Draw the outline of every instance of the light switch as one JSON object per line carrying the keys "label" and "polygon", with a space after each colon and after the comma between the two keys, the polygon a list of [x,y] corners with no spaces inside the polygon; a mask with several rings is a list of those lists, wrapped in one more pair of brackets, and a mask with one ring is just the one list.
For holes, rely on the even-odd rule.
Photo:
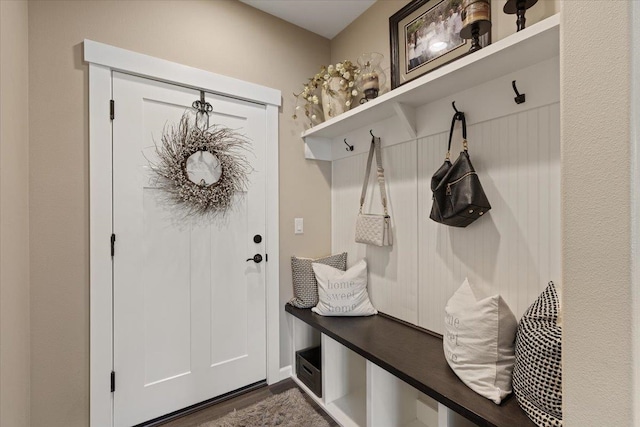
{"label": "light switch", "polygon": [[294,233],[297,234],[303,234],[303,227],[304,229],[303,222],[303,218],[295,218],[294,221]]}

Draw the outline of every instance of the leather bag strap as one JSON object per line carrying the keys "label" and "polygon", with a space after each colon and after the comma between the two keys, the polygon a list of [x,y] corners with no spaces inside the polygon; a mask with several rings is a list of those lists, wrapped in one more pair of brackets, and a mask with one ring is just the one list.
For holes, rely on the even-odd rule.
{"label": "leather bag strap", "polygon": [[464,151],[468,151],[467,134],[466,124],[466,120],[465,116],[463,112],[456,112],[452,119],[449,137],[448,144],[447,153],[445,159],[450,161],[450,154],[452,139],[456,121],[461,121],[462,125],[463,147]]}
{"label": "leather bag strap", "polygon": [[377,178],[380,188],[382,205],[386,216],[388,215],[387,202],[387,198],[384,174],[384,169],[382,168],[381,149],[381,142],[380,138],[374,136],[371,142],[363,185],[360,201],[360,213],[362,213],[364,203],[368,185],[374,153],[375,153],[377,168]]}

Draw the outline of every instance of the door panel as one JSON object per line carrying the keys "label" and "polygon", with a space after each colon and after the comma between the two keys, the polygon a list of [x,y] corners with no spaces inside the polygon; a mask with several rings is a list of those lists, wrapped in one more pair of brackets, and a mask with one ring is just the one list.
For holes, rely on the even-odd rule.
{"label": "door panel", "polygon": [[160,190],[147,187],[143,188],[143,233],[142,238],[143,252],[142,265],[151,267],[142,269],[141,283],[144,294],[144,346],[145,386],[179,376],[189,374],[191,369],[191,309],[190,290],[191,286],[190,269],[190,236],[171,226],[158,206],[158,202],[161,198]]}
{"label": "door panel", "polygon": [[113,96],[116,103],[116,117],[113,123],[113,212],[116,249],[114,260],[114,367],[117,377],[114,399],[115,426],[131,426],[206,400],[266,378],[265,281],[264,262],[258,264],[245,260],[258,253],[264,255],[265,242],[255,244],[253,234],[265,235],[264,150],[266,125],[264,106],[208,94],[205,99],[215,108],[209,121],[235,130],[251,140],[251,150],[245,154],[253,169],[248,190],[237,194],[232,210],[224,217],[213,220],[184,216],[155,185],[155,177],[148,163],[157,161],[154,144],[161,144],[163,131],[178,123],[183,113],[201,95],[196,91],[114,72],[113,81]]}

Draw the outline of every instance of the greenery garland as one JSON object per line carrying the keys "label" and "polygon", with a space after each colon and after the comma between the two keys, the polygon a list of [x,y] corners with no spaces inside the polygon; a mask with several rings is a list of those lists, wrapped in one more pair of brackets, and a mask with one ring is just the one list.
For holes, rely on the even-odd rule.
{"label": "greenery garland", "polygon": [[[253,169],[242,152],[250,150],[250,141],[245,137],[227,128],[217,125],[202,129],[197,126],[195,119],[192,123],[189,119],[189,115],[186,111],[178,125],[164,129],[160,146],[156,145],[156,152],[160,161],[150,166],[157,176],[157,187],[165,191],[171,202],[184,209],[186,215],[214,216],[226,213],[232,205],[234,196],[238,192],[246,191],[249,182],[248,175]],[[209,185],[203,182],[195,183],[190,180],[187,171],[187,158],[200,151],[209,152],[219,160],[222,172],[217,182]]]}

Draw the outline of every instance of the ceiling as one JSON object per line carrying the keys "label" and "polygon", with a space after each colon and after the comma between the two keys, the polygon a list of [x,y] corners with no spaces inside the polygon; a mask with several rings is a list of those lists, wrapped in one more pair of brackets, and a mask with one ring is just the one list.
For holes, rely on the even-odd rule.
{"label": "ceiling", "polygon": [[377,0],[239,0],[244,3],[329,39],[334,37],[372,5]]}

